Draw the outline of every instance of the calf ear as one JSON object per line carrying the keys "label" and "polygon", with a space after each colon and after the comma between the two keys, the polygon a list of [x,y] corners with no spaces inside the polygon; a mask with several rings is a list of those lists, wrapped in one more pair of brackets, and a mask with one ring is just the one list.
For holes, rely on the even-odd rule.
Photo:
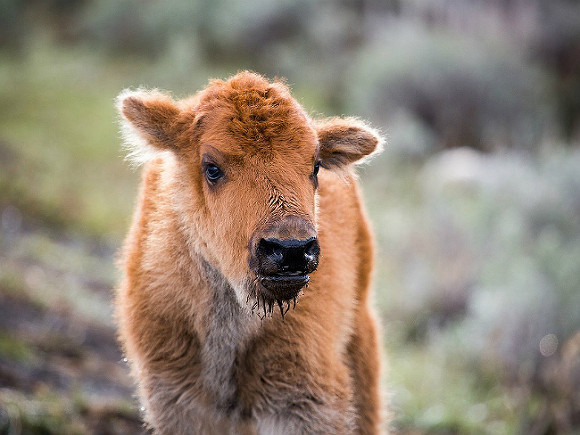
{"label": "calf ear", "polygon": [[380,150],[382,141],[378,133],[373,129],[361,121],[354,118],[331,118],[326,120],[317,121],[315,127],[317,131],[320,148],[319,154],[322,166],[328,169],[337,169],[356,162],[371,154]]}
{"label": "calf ear", "polygon": [[143,163],[153,157],[159,150],[166,150],[177,149],[176,140],[179,109],[175,102],[168,96],[158,91],[136,90],[138,91],[125,90],[117,98],[117,109],[121,117],[121,122],[123,137],[128,152],[128,158],[138,164]]}

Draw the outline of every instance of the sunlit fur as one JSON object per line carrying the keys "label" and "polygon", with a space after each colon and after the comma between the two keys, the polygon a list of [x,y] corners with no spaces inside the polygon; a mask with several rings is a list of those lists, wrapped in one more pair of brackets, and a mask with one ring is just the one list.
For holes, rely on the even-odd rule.
{"label": "sunlit fur", "polygon": [[[207,88],[187,100],[175,101],[158,91],[124,91],[117,100],[125,138],[133,160],[144,165],[139,198],[120,264],[124,275],[117,292],[116,307],[120,338],[138,385],[146,422],[159,434],[214,433],[282,434],[315,433],[376,433],[379,429],[381,406],[379,398],[379,347],[376,324],[369,303],[369,284],[373,261],[373,248],[352,164],[375,151],[380,144],[378,134],[357,119],[311,120],[282,82],[271,83],[255,73],[243,72],[226,81],[211,81]],[[253,241],[266,228],[292,215],[316,230],[321,249],[319,266],[296,300],[276,301],[260,299],[259,282],[248,264]],[[201,164],[206,158],[223,170],[224,177],[213,184],[206,179]],[[287,237],[301,238],[300,228],[283,228]],[[320,158],[322,168],[315,184],[312,171]]]}

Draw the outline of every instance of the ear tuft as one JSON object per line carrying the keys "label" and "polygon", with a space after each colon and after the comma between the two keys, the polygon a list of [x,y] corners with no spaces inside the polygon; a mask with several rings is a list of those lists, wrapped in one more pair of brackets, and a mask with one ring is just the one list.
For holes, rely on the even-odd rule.
{"label": "ear tuft", "polygon": [[160,151],[176,149],[175,138],[175,127],[179,113],[179,109],[173,100],[168,96],[156,90],[149,91],[144,89],[132,90],[127,89],[120,93],[116,100],[116,106],[121,118],[121,126],[125,149],[129,152],[127,158],[138,165],[154,158]]}
{"label": "ear tuft", "polygon": [[325,120],[316,121],[315,125],[318,135],[320,146],[320,157],[323,167],[330,169],[338,169],[354,163],[360,163],[366,160],[368,157],[381,151],[383,142],[379,132],[370,127],[363,122],[355,118],[330,118]]}

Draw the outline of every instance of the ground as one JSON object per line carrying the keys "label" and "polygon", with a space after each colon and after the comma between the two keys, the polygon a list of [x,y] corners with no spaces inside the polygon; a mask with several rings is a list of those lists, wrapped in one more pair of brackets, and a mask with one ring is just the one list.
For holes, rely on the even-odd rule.
{"label": "ground", "polygon": [[[144,433],[126,364],[116,342],[115,331],[110,313],[111,283],[115,271],[99,279],[95,274],[99,268],[108,268],[111,257],[106,249],[96,248],[88,240],[63,239],[61,234],[57,237],[46,230],[24,224],[21,228],[3,232],[0,241],[0,256],[5,260],[0,268],[0,434],[27,433],[56,433],[135,434]],[[5,231],[9,214],[16,210],[5,207],[2,214]],[[87,267],[94,268],[92,275],[81,272]],[[55,292],[59,288],[67,288],[62,292]]]}

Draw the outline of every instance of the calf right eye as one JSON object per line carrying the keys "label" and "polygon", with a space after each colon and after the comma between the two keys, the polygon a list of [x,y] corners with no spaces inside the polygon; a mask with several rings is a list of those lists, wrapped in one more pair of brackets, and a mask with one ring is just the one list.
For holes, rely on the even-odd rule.
{"label": "calf right eye", "polygon": [[320,167],[320,161],[318,161],[315,165],[313,169],[313,174],[312,172],[313,177],[316,177],[318,175]]}
{"label": "calf right eye", "polygon": [[205,175],[206,177],[209,182],[213,183],[217,182],[220,178],[222,178],[224,174],[222,170],[217,166],[213,164],[207,164],[204,169]]}

